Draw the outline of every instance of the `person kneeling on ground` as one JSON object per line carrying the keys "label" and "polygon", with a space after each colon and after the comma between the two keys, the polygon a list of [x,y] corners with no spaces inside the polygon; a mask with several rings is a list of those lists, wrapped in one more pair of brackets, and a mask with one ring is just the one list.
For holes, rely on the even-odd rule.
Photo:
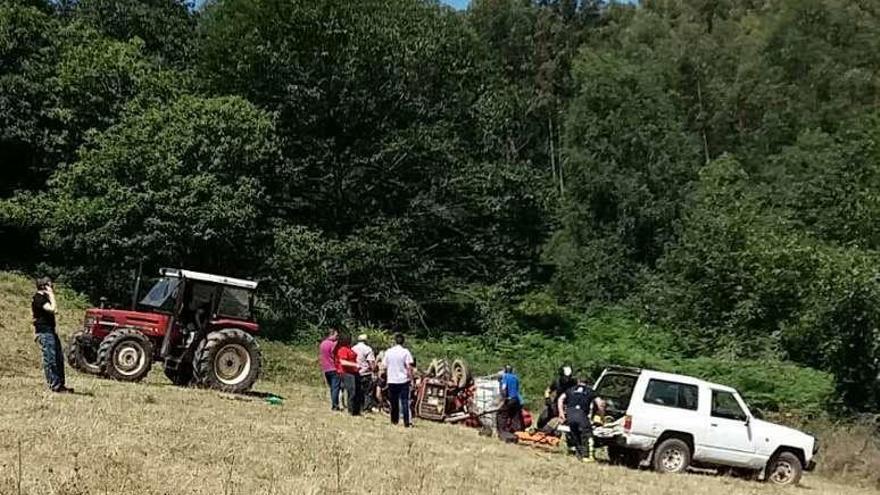
{"label": "person kneeling on ground", "polygon": [[516,438],[513,433],[523,430],[522,411],[522,398],[520,394],[520,382],[511,365],[506,365],[500,376],[500,387],[502,403],[496,417],[499,437],[506,441],[515,441]]}
{"label": "person kneeling on ground", "polygon": [[572,375],[572,368],[567,365],[560,367],[560,368],[557,376],[545,391],[544,395],[545,399],[545,407],[539,416],[536,426],[537,430],[544,430],[550,421],[558,417],[560,413],[557,407],[557,401],[560,395],[575,385],[576,381]]}
{"label": "person kneeling on ground", "polygon": [[584,374],[579,374],[576,385],[561,395],[556,403],[560,413],[560,418],[570,429],[568,436],[568,445],[574,447],[577,458],[587,462],[595,461],[593,449],[590,448],[592,438],[591,408],[600,409],[600,402],[591,386],[591,380]]}
{"label": "person kneeling on ground", "polygon": [[36,281],[37,291],[34,295],[32,301],[32,311],[35,334],[34,340],[42,347],[42,362],[46,380],[51,391],[61,393],[69,393],[74,391],[65,386],[64,363],[64,356],[60,340],[56,332],[56,320],[57,306],[52,281],[47,276]]}
{"label": "person kneeling on ground", "polygon": [[347,335],[339,335],[334,355],[337,374],[341,377],[341,381],[347,396],[347,404],[349,413],[353,416],[360,415],[363,402],[361,384],[359,377],[357,359],[357,354],[351,349],[351,338]]}

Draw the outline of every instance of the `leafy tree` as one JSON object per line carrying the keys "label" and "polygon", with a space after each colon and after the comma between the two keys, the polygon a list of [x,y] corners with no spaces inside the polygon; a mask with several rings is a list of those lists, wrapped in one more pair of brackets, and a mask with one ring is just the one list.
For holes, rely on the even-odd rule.
{"label": "leafy tree", "polygon": [[[77,271],[81,281],[94,292],[119,287],[107,287],[106,277],[145,260],[147,268],[168,264],[249,274],[249,266],[258,258],[267,239],[269,200],[265,183],[275,173],[274,129],[271,117],[237,97],[210,99],[184,96],[166,106],[156,107],[127,117],[94,139],[94,143],[82,150],[78,161],[59,170],[52,178],[49,191],[25,201],[22,221],[38,221],[43,225],[42,242],[55,253],[57,261]],[[43,215],[32,217],[34,211]]]}
{"label": "leafy tree", "polygon": [[[354,248],[381,254],[383,260],[375,270],[354,269],[346,261],[327,282],[338,288],[308,303],[315,308],[334,298],[344,300],[342,316],[371,319],[379,312],[389,317],[440,299],[446,288],[479,280],[485,282],[514,279],[522,284],[535,261],[543,230],[541,199],[528,169],[520,166],[516,143],[508,145],[516,130],[505,127],[505,118],[522,105],[515,93],[489,93],[500,86],[494,67],[482,58],[483,50],[467,24],[453,11],[423,2],[400,0],[385,3],[229,1],[207,6],[202,19],[199,55],[200,78],[211,92],[238,94],[277,114],[283,162],[274,187],[283,236],[305,236],[319,244],[318,252]],[[294,251],[276,262],[295,280],[301,280],[302,254]],[[396,309],[390,312],[377,307],[390,304]]]}
{"label": "leafy tree", "polygon": [[672,99],[650,68],[640,67],[598,55],[585,55],[576,67],[581,91],[572,102],[566,125],[567,156],[565,197],[560,212],[562,226],[550,245],[549,256],[557,265],[556,288],[569,301],[581,303],[618,300],[626,296],[633,286],[641,269],[653,267],[668,245],[675,241],[675,230],[690,183],[696,175],[699,163],[699,148],[694,139],[684,130]]}
{"label": "leafy tree", "polygon": [[72,0],[64,4],[70,17],[93,28],[106,37],[120,41],[129,41],[136,37],[144,42],[145,52],[155,57],[161,64],[182,67],[189,59],[196,23],[192,2],[181,0]]}

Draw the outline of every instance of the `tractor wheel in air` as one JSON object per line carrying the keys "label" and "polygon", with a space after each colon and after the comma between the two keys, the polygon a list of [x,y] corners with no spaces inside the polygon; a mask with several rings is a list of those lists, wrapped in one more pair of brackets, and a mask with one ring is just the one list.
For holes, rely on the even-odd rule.
{"label": "tractor wheel in air", "polygon": [[195,353],[194,366],[198,383],[202,386],[232,393],[240,393],[248,391],[258,379],[261,369],[261,353],[256,341],[253,336],[239,329],[224,329],[219,331],[211,332],[199,345]]}
{"label": "tractor wheel in air", "polygon": [[662,473],[681,473],[686,471],[691,461],[691,450],[687,443],[677,438],[667,438],[655,449],[653,462],[655,471]]}
{"label": "tractor wheel in air", "polygon": [[98,375],[102,374],[98,359],[98,346],[94,345],[91,341],[84,338],[84,334],[80,331],[75,333],[70,337],[66,353],[67,362],[73,368],[87,374]]}
{"label": "tractor wheel in air", "polygon": [[453,361],[451,368],[451,376],[452,380],[460,389],[468,386],[471,380],[471,375],[466,362],[462,359],[457,359]]}
{"label": "tractor wheel in air", "polygon": [[129,328],[118,329],[107,335],[98,348],[98,357],[101,373],[112,379],[121,381],[136,382],[141,380],[149,373],[153,359],[153,347],[151,341],[138,330]]}
{"label": "tractor wheel in air", "polygon": [[793,452],[783,451],[771,459],[767,466],[766,480],[774,484],[781,485],[797,485],[802,477],[803,466],[799,458]]}
{"label": "tractor wheel in air", "polygon": [[439,379],[445,379],[449,378],[450,374],[450,369],[448,361],[444,359],[434,359],[430,363],[426,372],[427,376]]}
{"label": "tractor wheel in air", "polygon": [[192,365],[188,363],[181,363],[179,368],[177,369],[164,368],[164,375],[175,385],[185,387],[193,384],[194,380],[194,371]]}

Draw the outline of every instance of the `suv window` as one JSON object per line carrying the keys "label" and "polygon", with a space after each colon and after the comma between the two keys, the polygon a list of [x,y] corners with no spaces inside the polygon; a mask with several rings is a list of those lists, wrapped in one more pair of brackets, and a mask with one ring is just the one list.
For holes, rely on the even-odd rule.
{"label": "suv window", "polygon": [[622,413],[628,409],[633,390],[637,380],[637,376],[609,373],[604,376],[599,385],[596,394],[606,400],[607,407],[611,413],[617,412]]}
{"label": "suv window", "polygon": [[712,395],[712,403],[711,416],[716,417],[741,421],[745,421],[747,417],[733,394],[729,392],[713,390]]}
{"label": "suv window", "polygon": [[698,410],[698,387],[693,385],[654,379],[650,379],[644,398],[644,402],[651,404],[690,410]]}

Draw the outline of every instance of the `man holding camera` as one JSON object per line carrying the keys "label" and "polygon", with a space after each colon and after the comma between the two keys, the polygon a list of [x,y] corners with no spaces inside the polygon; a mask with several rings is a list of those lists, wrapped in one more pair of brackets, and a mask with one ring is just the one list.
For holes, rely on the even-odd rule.
{"label": "man holding camera", "polygon": [[54,392],[61,393],[68,393],[74,391],[65,386],[64,367],[64,356],[60,340],[56,332],[56,321],[57,305],[51,279],[45,277],[36,281],[37,291],[33,296],[32,305],[33,320],[35,331],[35,341],[40,344],[42,351],[44,372],[50,389]]}

